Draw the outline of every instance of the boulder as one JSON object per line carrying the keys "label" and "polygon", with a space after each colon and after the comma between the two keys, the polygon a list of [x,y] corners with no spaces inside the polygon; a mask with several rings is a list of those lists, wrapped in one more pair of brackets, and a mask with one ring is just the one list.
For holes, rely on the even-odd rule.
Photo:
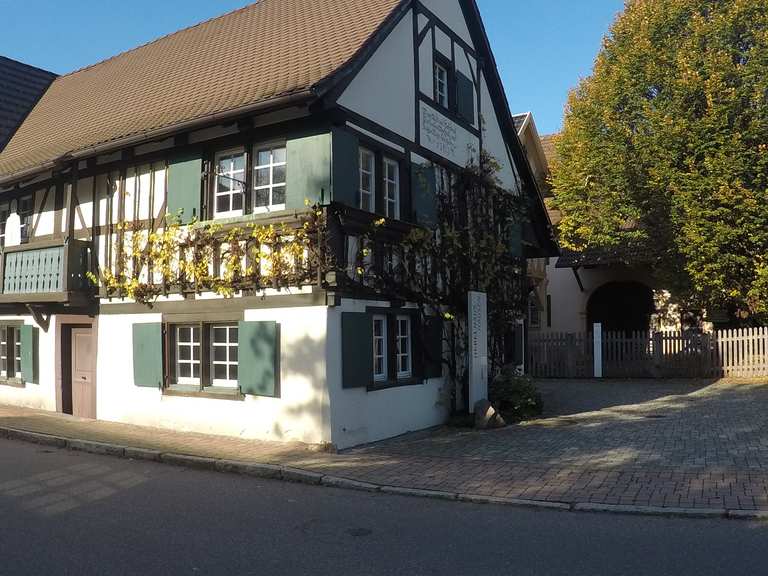
{"label": "boulder", "polygon": [[501,415],[488,400],[480,400],[475,405],[475,428],[481,430],[505,427],[506,423]]}

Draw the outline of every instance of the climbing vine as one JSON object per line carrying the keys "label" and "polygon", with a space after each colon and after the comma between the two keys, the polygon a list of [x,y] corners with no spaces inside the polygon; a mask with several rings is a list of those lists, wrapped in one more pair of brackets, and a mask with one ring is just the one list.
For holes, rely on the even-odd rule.
{"label": "climbing vine", "polygon": [[[443,317],[444,357],[452,383],[467,388],[468,292],[477,291],[487,294],[490,375],[500,370],[505,361],[505,339],[515,321],[522,316],[525,272],[521,249],[521,232],[526,213],[524,194],[505,191],[498,180],[499,163],[484,153],[477,162],[437,183],[436,221],[430,226],[411,226],[402,222],[358,213],[354,229],[347,229],[344,206],[308,206],[288,222],[267,225],[252,223],[226,226],[216,223],[179,224],[178,218],[169,218],[159,230],[146,229],[131,223],[118,224],[114,236],[115,265],[90,276],[106,297],[127,297],[150,306],[160,297],[176,292],[212,292],[229,298],[248,290],[257,293],[268,289],[283,290],[313,284],[363,298],[379,296],[418,304],[423,318]],[[419,178],[432,177],[427,173],[421,173]]]}

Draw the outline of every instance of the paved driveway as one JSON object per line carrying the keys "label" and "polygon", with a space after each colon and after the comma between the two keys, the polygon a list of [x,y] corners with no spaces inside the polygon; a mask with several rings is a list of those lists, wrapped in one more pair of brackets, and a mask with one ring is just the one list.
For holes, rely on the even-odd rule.
{"label": "paved driveway", "polygon": [[695,508],[768,509],[768,385],[731,382],[662,382],[650,381],[545,381],[538,383],[549,407],[543,419],[488,432],[441,430],[433,433],[404,437],[353,451],[371,456],[398,455],[461,464],[455,472],[464,490],[490,492],[501,496],[552,501]]}

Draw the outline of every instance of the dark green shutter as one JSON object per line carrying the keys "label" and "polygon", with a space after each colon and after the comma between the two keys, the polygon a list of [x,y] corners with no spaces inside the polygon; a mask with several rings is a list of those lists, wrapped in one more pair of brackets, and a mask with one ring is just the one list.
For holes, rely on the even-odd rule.
{"label": "dark green shutter", "polygon": [[287,147],[286,209],[300,209],[304,207],[306,198],[312,204],[330,202],[331,188],[331,134],[321,134],[287,141]]}
{"label": "dark green shutter", "polygon": [[163,383],[163,356],[162,323],[135,323],[133,327],[133,363],[134,385],[141,387],[161,388]]}
{"label": "dark green shutter", "polygon": [[342,129],[334,129],[332,134],[333,142],[333,189],[332,200],[354,207],[359,207],[359,141],[355,135]]}
{"label": "dark green shutter", "polygon": [[22,378],[24,382],[33,383],[38,383],[38,338],[39,330],[33,326],[27,325],[22,325],[19,330],[21,343],[21,364]]}
{"label": "dark green shutter", "polygon": [[415,222],[421,224],[429,226],[436,226],[438,217],[438,206],[435,168],[431,165],[426,165],[412,164],[411,185],[411,199]]}
{"label": "dark green shutter", "polygon": [[475,88],[472,81],[461,73],[456,71],[456,91],[457,113],[470,124],[474,124],[475,120]]}
{"label": "dark green shutter", "polygon": [[351,388],[366,387],[373,383],[373,336],[372,315],[365,313],[342,312],[342,388]]}
{"label": "dark green shutter", "polygon": [[438,317],[427,317],[425,321],[422,331],[424,346],[424,378],[437,378],[443,376],[443,326],[442,319]]}
{"label": "dark green shutter", "polygon": [[202,171],[202,160],[199,155],[176,158],[168,164],[168,179],[167,202],[168,212],[173,218],[180,215],[182,224],[188,223],[194,218],[201,220],[201,193]]}
{"label": "dark green shutter", "polygon": [[238,383],[243,394],[274,397],[278,397],[278,365],[279,351],[278,324],[273,321],[258,321],[252,322],[240,321],[238,337]]}

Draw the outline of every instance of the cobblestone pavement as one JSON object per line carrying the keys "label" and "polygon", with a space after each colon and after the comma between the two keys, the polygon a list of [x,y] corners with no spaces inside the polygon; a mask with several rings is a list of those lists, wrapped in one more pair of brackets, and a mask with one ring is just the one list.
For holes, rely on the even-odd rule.
{"label": "cobblestone pavement", "polygon": [[493,431],[442,429],[414,434],[336,454],[310,452],[299,444],[278,444],[91,421],[15,407],[0,406],[0,426],[125,445],[202,456],[282,464],[383,485],[545,501],[684,508],[720,508],[768,511],[768,384],[730,381],[711,382],[599,381],[546,381],[538,383],[550,407],[542,419]]}

